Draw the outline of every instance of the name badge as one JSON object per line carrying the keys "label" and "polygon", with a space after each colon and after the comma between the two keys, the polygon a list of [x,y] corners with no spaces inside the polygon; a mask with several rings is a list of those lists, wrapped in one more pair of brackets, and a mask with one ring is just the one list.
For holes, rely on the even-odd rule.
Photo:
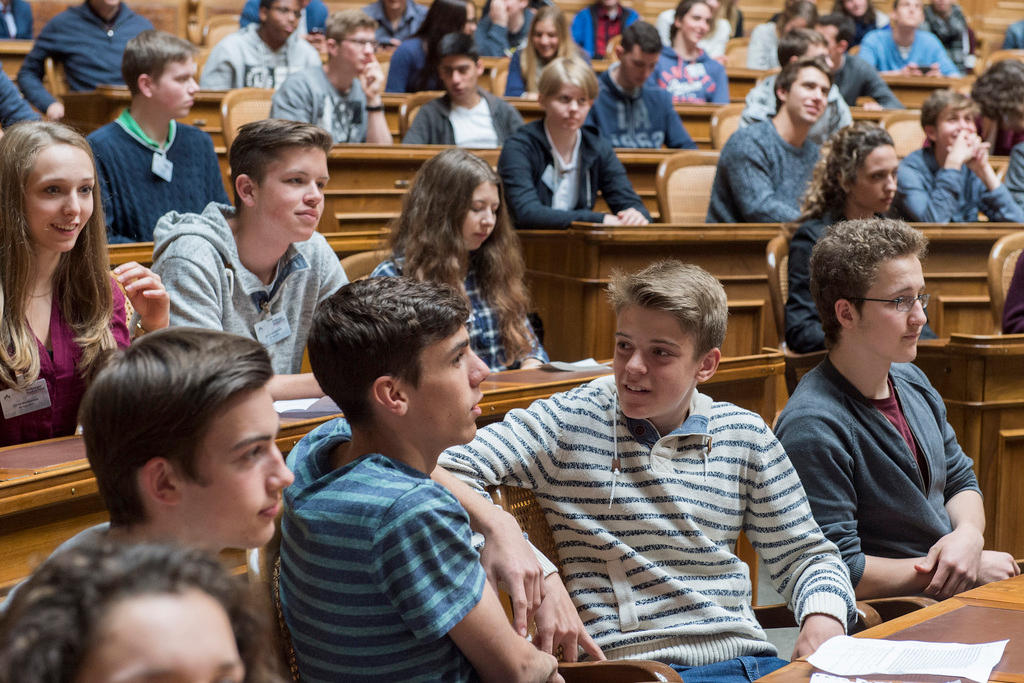
{"label": "name badge", "polygon": [[164,155],[158,152],[154,152],[151,167],[153,174],[167,182],[171,182],[173,173],[173,163]]}
{"label": "name badge", "polygon": [[283,311],[273,315],[268,319],[257,322],[254,327],[258,341],[265,346],[269,346],[289,337],[291,333],[290,326]]}
{"label": "name badge", "polygon": [[12,419],[16,417],[50,407],[51,403],[45,379],[41,378],[31,383],[25,391],[10,389],[0,392],[0,405],[5,419]]}

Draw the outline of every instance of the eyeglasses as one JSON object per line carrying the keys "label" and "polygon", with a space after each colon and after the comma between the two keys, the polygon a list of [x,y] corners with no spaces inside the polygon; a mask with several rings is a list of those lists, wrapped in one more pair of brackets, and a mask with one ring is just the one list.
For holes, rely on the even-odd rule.
{"label": "eyeglasses", "polygon": [[930,294],[926,293],[912,297],[902,296],[891,299],[872,298],[862,297],[842,297],[850,300],[859,301],[871,301],[894,304],[897,312],[907,313],[911,311],[915,303],[920,301],[923,310],[927,309],[930,298]]}
{"label": "eyeglasses", "polygon": [[361,49],[365,49],[368,45],[374,52],[380,47],[380,43],[376,40],[372,39],[345,38],[341,41],[356,44]]}

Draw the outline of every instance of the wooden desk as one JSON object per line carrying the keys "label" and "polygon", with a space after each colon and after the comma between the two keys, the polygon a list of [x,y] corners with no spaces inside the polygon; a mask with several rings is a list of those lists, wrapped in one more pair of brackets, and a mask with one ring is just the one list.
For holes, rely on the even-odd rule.
{"label": "wooden desk", "polygon": [[882,77],[898,99],[907,109],[919,109],[926,99],[937,89],[950,89],[968,92],[974,80],[974,76],[960,77],[962,78],[889,75],[883,75]]}
{"label": "wooden desk", "polygon": [[0,63],[5,74],[14,82],[17,74],[25,57],[31,49],[33,44],[33,40],[0,40]]}
{"label": "wooden desk", "polygon": [[[989,680],[1000,683],[1019,683],[1024,680],[1024,575],[981,587],[864,631],[855,637],[894,640],[918,640],[928,642],[984,643],[996,640],[1009,639],[1002,658],[995,668]],[[797,661],[759,680],[765,683],[803,683],[810,680],[810,675],[817,670],[805,661]],[[915,676],[862,676],[869,680],[904,681],[922,682],[949,680],[949,676]]]}
{"label": "wooden desk", "polygon": [[[78,436],[56,439],[0,449],[0,556],[5,560],[0,566],[0,595],[22,579],[59,544],[79,531],[107,519],[93,475],[84,456],[84,444]],[[770,422],[781,407],[784,396],[784,360],[780,352],[771,351],[752,357],[723,359],[718,372],[702,389],[718,399],[731,401],[756,412]],[[493,374],[484,384],[481,424],[499,419],[510,409],[527,406],[533,401],[570,388],[595,376],[591,373],[548,373],[537,369]],[[284,420],[277,438],[278,447],[286,454],[302,436],[329,417]]]}
{"label": "wooden desk", "polygon": [[770,70],[765,70],[749,69],[744,67],[730,66],[726,70],[729,86],[730,102],[743,102],[750,91],[751,91],[758,81],[767,76],[778,72],[778,69]]}
{"label": "wooden desk", "polygon": [[946,403],[948,418],[965,453],[974,459],[974,466],[984,498],[986,517],[986,547],[1006,551],[1016,557],[1024,556],[1024,520],[1020,510],[1021,486],[1024,481],[1024,335],[991,336],[954,334],[946,343],[922,344],[918,353],[917,365],[923,369]]}
{"label": "wooden desk", "polygon": [[[721,280],[729,297],[730,317],[723,353],[728,356],[756,353],[759,348],[778,346],[778,337],[769,303],[765,251],[768,240],[778,234],[779,224],[698,224],[656,225],[643,228],[617,228],[578,223],[568,230],[520,231],[527,269],[527,278],[534,304],[546,323],[545,346],[553,358],[611,357],[614,316],[603,294],[613,269],[634,271],[660,258],[673,257],[700,265]],[[916,224],[929,239],[929,255],[924,264],[926,281],[933,298],[928,311],[933,329],[942,337],[954,332],[985,333],[993,330],[987,292],[987,256],[992,245],[1000,236],[1019,229],[1017,224],[975,223],[946,225]]]}

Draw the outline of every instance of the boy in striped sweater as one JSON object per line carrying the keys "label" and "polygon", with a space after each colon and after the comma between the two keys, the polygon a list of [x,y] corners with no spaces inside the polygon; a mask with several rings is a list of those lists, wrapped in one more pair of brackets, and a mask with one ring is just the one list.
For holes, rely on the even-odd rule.
{"label": "boy in striped sweater", "polygon": [[296,482],[285,491],[281,551],[281,601],[303,681],[458,681],[561,682],[554,657],[539,651],[512,629],[473,549],[467,516],[454,497],[429,477],[443,448],[467,442],[474,436],[482,393],[478,387],[490,371],[468,346],[469,303],[450,286],[401,278],[372,278],[345,286],[320,303],[314,315],[308,343],[310,363],[319,384],[347,416],[322,425],[301,440],[287,457]]}
{"label": "boy in striped sweater", "polygon": [[[739,531],[746,532],[802,627],[794,656],[808,655],[824,640],[842,633],[855,608],[848,574],[834,545],[825,539],[811,515],[801,483],[781,446],[759,416],[730,404],[717,402],[697,392],[696,385],[711,378],[717,369],[726,328],[727,304],[722,285],[701,268],[664,260],[632,275],[614,275],[609,294],[618,315],[613,375],[509,413],[504,421],[481,429],[471,443],[444,451],[439,464],[474,487],[501,484],[526,487],[534,491],[553,531],[568,591],[591,637],[610,659],[637,657],[664,661],[685,673],[685,681],[751,681],[783,665],[753,615],[748,567],[734,555]],[[477,522],[493,514],[493,508],[469,497],[462,501]],[[561,643],[576,651],[573,640]]]}

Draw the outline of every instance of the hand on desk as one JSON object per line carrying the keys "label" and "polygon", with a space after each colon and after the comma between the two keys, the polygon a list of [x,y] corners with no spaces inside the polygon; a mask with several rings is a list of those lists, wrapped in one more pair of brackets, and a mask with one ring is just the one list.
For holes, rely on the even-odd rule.
{"label": "hand on desk", "polygon": [[1005,552],[993,551],[982,551],[980,565],[976,585],[982,585],[1020,575],[1020,569],[1013,556]]}
{"label": "hand on desk", "polygon": [[595,661],[603,661],[605,657],[600,649],[587,633],[575,607],[564,586],[559,575],[555,573],[550,575],[544,580],[545,592],[543,601],[534,616],[537,630],[534,639],[534,645],[543,651],[553,654],[561,647],[563,660],[574,663],[578,658],[579,646]]}
{"label": "hand on desk", "polygon": [[815,613],[805,617],[801,626],[799,634],[791,659],[809,656],[824,642],[837,635],[845,635],[845,626],[833,616]]}

